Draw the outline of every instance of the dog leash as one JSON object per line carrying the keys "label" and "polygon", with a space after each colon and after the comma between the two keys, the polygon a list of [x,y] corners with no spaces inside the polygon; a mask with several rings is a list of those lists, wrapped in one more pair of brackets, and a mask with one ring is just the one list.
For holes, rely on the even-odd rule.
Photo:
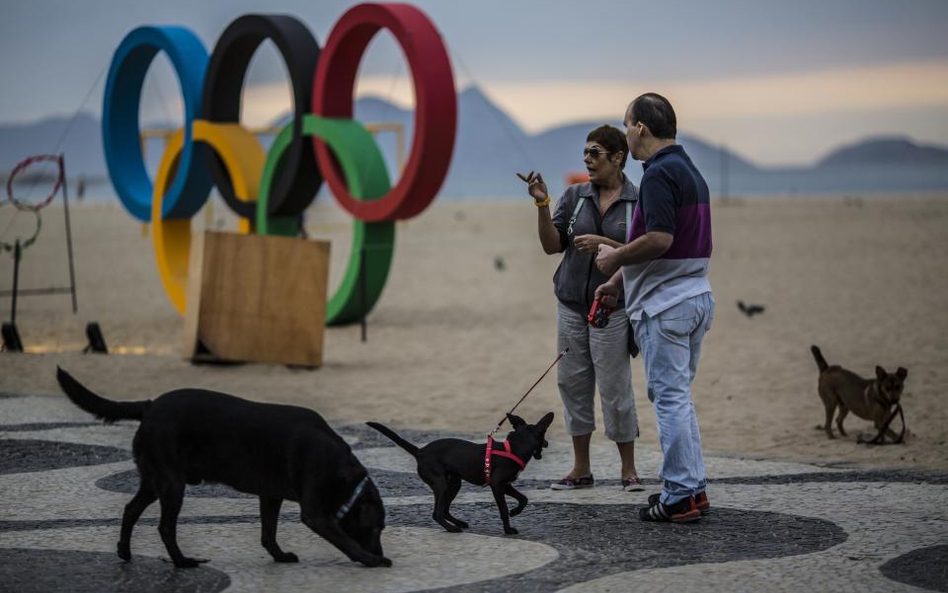
{"label": "dog leash", "polygon": [[[564,355],[568,352],[569,348],[567,347],[562,351],[548,368],[532,386],[526,392],[507,414],[512,414],[516,408],[520,405],[529,394],[542,380]],[[490,439],[501,427],[504,422],[507,418],[506,414],[495,428],[487,435]]]}
{"label": "dog leash", "polygon": [[569,350],[568,346],[567,348],[563,350],[546,370],[502,419],[492,431],[487,435],[487,443],[485,453],[484,471],[485,477],[485,485],[490,482],[491,468],[491,457],[494,455],[506,457],[512,459],[520,465],[521,469],[525,468],[525,462],[511,452],[509,442],[504,442],[505,449],[502,451],[493,450],[494,441],[493,436],[501,427],[508,415],[513,413],[516,408],[520,405],[529,394]]}
{"label": "dog leash", "polygon": [[897,415],[901,416],[902,429],[898,438],[892,442],[895,444],[903,443],[906,429],[903,410],[900,403],[896,402],[888,418],[882,426],[877,436],[873,439],[866,442],[869,444],[884,444],[886,432]]}

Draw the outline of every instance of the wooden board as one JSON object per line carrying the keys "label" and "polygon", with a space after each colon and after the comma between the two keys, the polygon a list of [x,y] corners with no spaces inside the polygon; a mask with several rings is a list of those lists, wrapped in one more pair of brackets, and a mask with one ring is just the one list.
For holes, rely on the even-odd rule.
{"label": "wooden board", "polygon": [[319,367],[322,363],[330,243],[293,238],[207,231],[202,235],[195,236],[191,246],[188,288],[184,333],[184,357],[195,360],[248,361]]}

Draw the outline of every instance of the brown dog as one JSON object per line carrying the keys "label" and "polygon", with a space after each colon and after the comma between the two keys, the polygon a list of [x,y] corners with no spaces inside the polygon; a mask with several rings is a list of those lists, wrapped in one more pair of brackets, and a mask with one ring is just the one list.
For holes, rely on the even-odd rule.
{"label": "brown dog", "polygon": [[[826,413],[825,426],[817,426],[824,429],[829,439],[835,438],[831,426],[832,416],[838,405],[840,411],[836,419],[836,425],[841,435],[848,436],[843,427],[843,421],[851,410],[856,416],[873,421],[877,430],[881,430],[887,419],[893,406],[899,402],[908,370],[900,366],[894,374],[887,373],[881,366],[876,366],[876,379],[865,379],[837,365],[829,366],[823,357],[818,347],[814,345],[811,350],[819,368],[818,392],[824,404]],[[886,434],[895,440],[899,437],[891,430],[886,428]]]}

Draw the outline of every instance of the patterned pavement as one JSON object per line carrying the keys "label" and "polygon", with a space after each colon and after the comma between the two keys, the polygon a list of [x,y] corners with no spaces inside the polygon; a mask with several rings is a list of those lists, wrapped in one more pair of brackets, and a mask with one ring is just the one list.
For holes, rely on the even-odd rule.
{"label": "patterned pavement", "polygon": [[[617,455],[610,443],[594,440],[596,488],[558,493],[547,486],[567,471],[572,460],[568,442],[552,442],[542,460],[533,460],[516,484],[531,500],[525,512],[511,521],[521,534],[505,537],[490,491],[465,484],[451,511],[472,525],[464,534],[445,533],[431,518],[432,494],[414,473],[413,459],[382,436],[362,425],[336,427],[366,465],[383,494],[388,518],[382,544],[394,567],[369,569],[354,563],[300,523],[298,505],[285,502],[277,536],[283,548],[299,555],[299,564],[275,564],[260,545],[257,499],[218,485],[189,487],[179,525],[179,542],[186,554],[212,560],[198,569],[178,570],[168,563],[157,530],[158,504],[147,509],[132,538],[133,562],[124,564],[114,553],[122,510],[138,483],[129,448],[137,423],[98,424],[61,397],[0,395],[0,591],[178,591],[182,592],[291,591],[513,591],[790,591],[811,590],[948,591],[948,475],[911,471],[851,471],[800,464],[708,457],[712,513],[693,525],[648,524],[637,520],[636,511],[656,489],[660,453],[637,446],[637,464],[648,491],[628,494],[619,488]],[[478,437],[397,430],[418,445],[442,436]]]}

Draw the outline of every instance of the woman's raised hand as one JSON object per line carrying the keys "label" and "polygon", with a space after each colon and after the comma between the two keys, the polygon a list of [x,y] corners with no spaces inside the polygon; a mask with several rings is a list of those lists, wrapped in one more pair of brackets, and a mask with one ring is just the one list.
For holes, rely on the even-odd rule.
{"label": "woman's raised hand", "polygon": [[517,175],[521,180],[528,184],[528,193],[537,202],[545,200],[548,195],[547,187],[540,173],[531,171],[528,175],[524,175],[518,172]]}

